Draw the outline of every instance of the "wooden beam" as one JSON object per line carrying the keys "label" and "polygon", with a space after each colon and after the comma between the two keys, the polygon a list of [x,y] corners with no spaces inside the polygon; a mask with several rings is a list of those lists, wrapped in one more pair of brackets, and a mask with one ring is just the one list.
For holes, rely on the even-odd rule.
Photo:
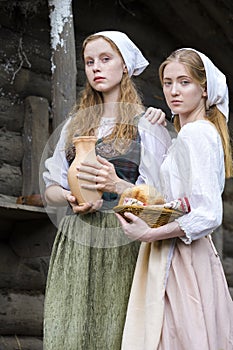
{"label": "wooden beam", "polygon": [[50,19],[51,29],[51,44],[52,54],[51,59],[52,81],[51,93],[52,95],[52,106],[53,130],[63,122],[72,108],[76,101],[76,75],[77,71],[76,64],[76,57],[73,20],[72,7],[72,0],[49,0]]}

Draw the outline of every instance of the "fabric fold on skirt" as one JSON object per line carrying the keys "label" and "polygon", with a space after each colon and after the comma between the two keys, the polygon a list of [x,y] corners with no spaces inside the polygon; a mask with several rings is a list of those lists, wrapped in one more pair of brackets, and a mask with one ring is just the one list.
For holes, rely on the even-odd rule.
{"label": "fabric fold on skirt", "polygon": [[173,247],[172,240],[166,240],[150,243],[142,243],[140,248],[132,286],[127,312],[126,321],[123,334],[122,346],[122,350],[135,350],[156,349],[159,343],[163,321],[164,313],[164,300],[165,290],[167,271],[169,267],[169,253]]}

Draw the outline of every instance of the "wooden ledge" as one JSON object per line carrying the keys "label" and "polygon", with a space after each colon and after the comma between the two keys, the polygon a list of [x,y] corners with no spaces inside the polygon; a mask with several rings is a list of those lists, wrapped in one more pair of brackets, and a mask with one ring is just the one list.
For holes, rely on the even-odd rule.
{"label": "wooden ledge", "polygon": [[3,219],[11,220],[15,221],[22,220],[45,219],[48,217],[48,214],[54,215],[57,213],[51,208],[48,210],[43,207],[32,206],[30,205],[18,204],[16,203],[17,197],[14,197],[0,194],[0,218]]}

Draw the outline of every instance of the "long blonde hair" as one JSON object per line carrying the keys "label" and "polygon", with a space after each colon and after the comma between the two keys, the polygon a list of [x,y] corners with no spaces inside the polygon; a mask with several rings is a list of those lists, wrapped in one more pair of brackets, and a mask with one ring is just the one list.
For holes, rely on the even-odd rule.
{"label": "long blonde hair", "polygon": [[[128,73],[124,73],[120,85],[120,97],[116,104],[117,112],[118,110],[116,125],[113,129],[111,135],[108,136],[108,139],[115,139],[115,146],[117,149],[117,140],[124,139],[132,140],[136,137],[137,129],[135,126],[135,117],[144,111],[141,97]],[[72,144],[72,139],[75,134],[80,135],[94,135],[95,129],[99,126],[103,111],[103,102],[104,104],[102,93],[94,90],[87,80],[86,84],[80,96],[79,102],[74,107],[70,114],[72,117],[71,123],[69,125],[67,141],[67,148]],[[102,38],[110,43],[111,47],[122,57],[121,53],[115,44],[108,38],[101,35],[91,35],[83,41],[82,53],[82,57],[84,57],[84,51],[88,43],[99,38]],[[122,143],[120,143],[118,151],[121,153],[125,152],[122,148]]]}
{"label": "long blonde hair", "polygon": [[[160,65],[159,70],[159,76],[161,84],[163,85],[163,76],[164,70],[167,64],[175,61],[183,64],[187,69],[191,75],[194,80],[199,83],[202,87],[206,89],[207,83],[205,69],[202,61],[199,55],[195,51],[191,50],[184,50],[180,49],[180,50],[175,51]],[[224,153],[225,169],[225,173],[227,179],[233,176],[232,150],[230,136],[225,116],[224,116],[215,105],[206,110],[206,118],[212,123],[213,123],[221,137]],[[174,118],[174,125],[178,133],[181,128],[180,121],[177,114]]]}

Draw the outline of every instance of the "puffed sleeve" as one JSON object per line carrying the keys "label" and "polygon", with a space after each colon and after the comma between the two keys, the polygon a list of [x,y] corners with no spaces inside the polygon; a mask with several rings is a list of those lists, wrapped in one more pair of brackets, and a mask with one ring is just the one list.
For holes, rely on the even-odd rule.
{"label": "puffed sleeve", "polygon": [[222,219],[222,193],[224,188],[225,178],[224,157],[222,145],[220,137],[215,127],[207,121],[200,121],[185,125],[181,130],[178,136],[176,145],[173,146],[175,151],[171,166],[174,170],[172,182],[173,184],[173,195],[176,191],[180,191],[180,196],[185,195],[188,197],[191,209],[190,213],[184,215],[176,220],[185,233],[185,237],[181,238],[186,244],[190,244],[194,240],[213,232],[217,227],[221,225]]}
{"label": "puffed sleeve", "polygon": [[136,183],[138,184],[142,183],[146,183],[153,186],[159,190],[160,188],[160,182],[159,175],[160,167],[164,159],[166,153],[168,149],[171,144],[171,138],[168,131],[164,126],[156,124],[152,125],[146,118],[142,117],[139,122],[138,128],[141,140],[141,157],[139,167],[139,176]]}
{"label": "puffed sleeve", "polygon": [[[69,165],[66,159],[65,148],[66,141],[67,127],[70,121],[70,119],[65,122],[65,123],[60,132],[57,129],[55,135],[53,135],[53,144],[57,143],[52,156],[45,160],[45,169],[46,169],[43,173],[43,178],[46,187],[57,184],[66,189],[69,190],[69,187],[67,179],[67,173]],[[59,141],[56,143],[56,139]]]}

